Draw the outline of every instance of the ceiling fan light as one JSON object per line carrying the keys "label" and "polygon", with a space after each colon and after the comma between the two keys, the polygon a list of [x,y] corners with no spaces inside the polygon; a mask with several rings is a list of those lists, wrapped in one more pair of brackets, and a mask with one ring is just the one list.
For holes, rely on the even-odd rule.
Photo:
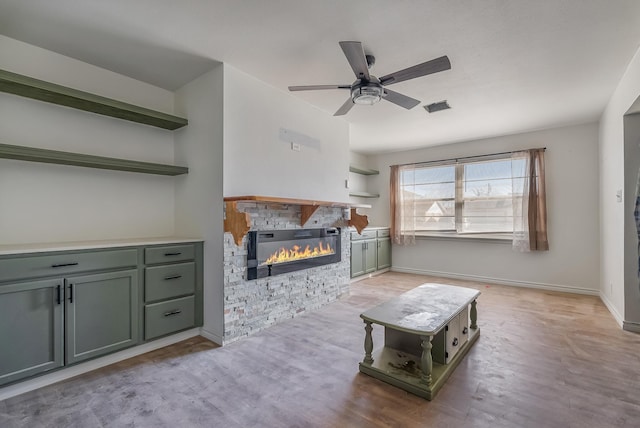
{"label": "ceiling fan light", "polygon": [[352,99],[355,104],[372,105],[380,101],[382,97],[382,88],[377,86],[363,86],[355,88],[352,92]]}

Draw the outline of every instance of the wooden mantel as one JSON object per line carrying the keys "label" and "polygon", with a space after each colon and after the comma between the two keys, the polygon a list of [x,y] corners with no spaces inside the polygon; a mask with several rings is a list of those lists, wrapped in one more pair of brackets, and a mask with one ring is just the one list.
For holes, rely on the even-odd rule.
{"label": "wooden mantel", "polygon": [[256,202],[269,204],[292,205],[297,205],[301,206],[301,226],[304,226],[309,219],[318,208],[322,206],[343,208],[347,208],[351,210],[349,225],[354,226],[359,234],[368,224],[368,219],[366,215],[361,215],[356,212],[356,208],[370,208],[370,205],[354,204],[343,202],[324,201],[264,196],[244,196],[224,197],[226,209],[226,216],[224,222],[224,231],[233,234],[236,245],[240,245],[243,238],[250,229],[250,217],[248,213],[239,212],[237,209],[237,202]]}

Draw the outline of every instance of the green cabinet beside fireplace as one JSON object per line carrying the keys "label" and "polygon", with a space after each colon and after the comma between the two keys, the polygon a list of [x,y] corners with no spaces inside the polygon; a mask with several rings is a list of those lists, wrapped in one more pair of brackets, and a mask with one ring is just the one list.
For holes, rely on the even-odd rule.
{"label": "green cabinet beside fireplace", "polygon": [[[10,254],[0,255],[0,341],[2,348],[0,355],[0,386],[124,349],[161,336],[202,325],[202,241],[154,245],[141,245],[117,248]],[[149,318],[152,312],[157,318]]]}
{"label": "green cabinet beside fireplace", "polygon": [[351,232],[351,278],[353,278],[378,271],[382,269],[388,269],[391,265],[391,244],[389,230],[388,228],[366,228],[361,233]]}

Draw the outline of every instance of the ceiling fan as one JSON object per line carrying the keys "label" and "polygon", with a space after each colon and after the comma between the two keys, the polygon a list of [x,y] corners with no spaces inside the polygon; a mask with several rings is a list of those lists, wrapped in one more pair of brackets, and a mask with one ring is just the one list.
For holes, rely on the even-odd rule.
{"label": "ceiling fan", "polygon": [[369,69],[375,62],[375,57],[371,55],[366,55],[361,42],[353,41],[341,41],[339,43],[356,76],[356,80],[352,84],[332,85],[288,86],[289,91],[321,90],[330,89],[350,89],[350,97],[336,112],[334,116],[344,115],[356,104],[366,104],[371,105],[384,99],[406,109],[410,109],[421,103],[418,100],[388,89],[384,86],[451,69],[451,65],[448,56],[443,56],[378,78],[369,74]]}

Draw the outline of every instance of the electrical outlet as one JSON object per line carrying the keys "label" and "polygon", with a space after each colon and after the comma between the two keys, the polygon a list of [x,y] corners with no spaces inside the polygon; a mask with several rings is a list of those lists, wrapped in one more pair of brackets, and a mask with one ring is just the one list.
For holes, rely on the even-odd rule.
{"label": "electrical outlet", "polygon": [[294,151],[301,151],[301,145],[298,143],[291,142],[291,149]]}

